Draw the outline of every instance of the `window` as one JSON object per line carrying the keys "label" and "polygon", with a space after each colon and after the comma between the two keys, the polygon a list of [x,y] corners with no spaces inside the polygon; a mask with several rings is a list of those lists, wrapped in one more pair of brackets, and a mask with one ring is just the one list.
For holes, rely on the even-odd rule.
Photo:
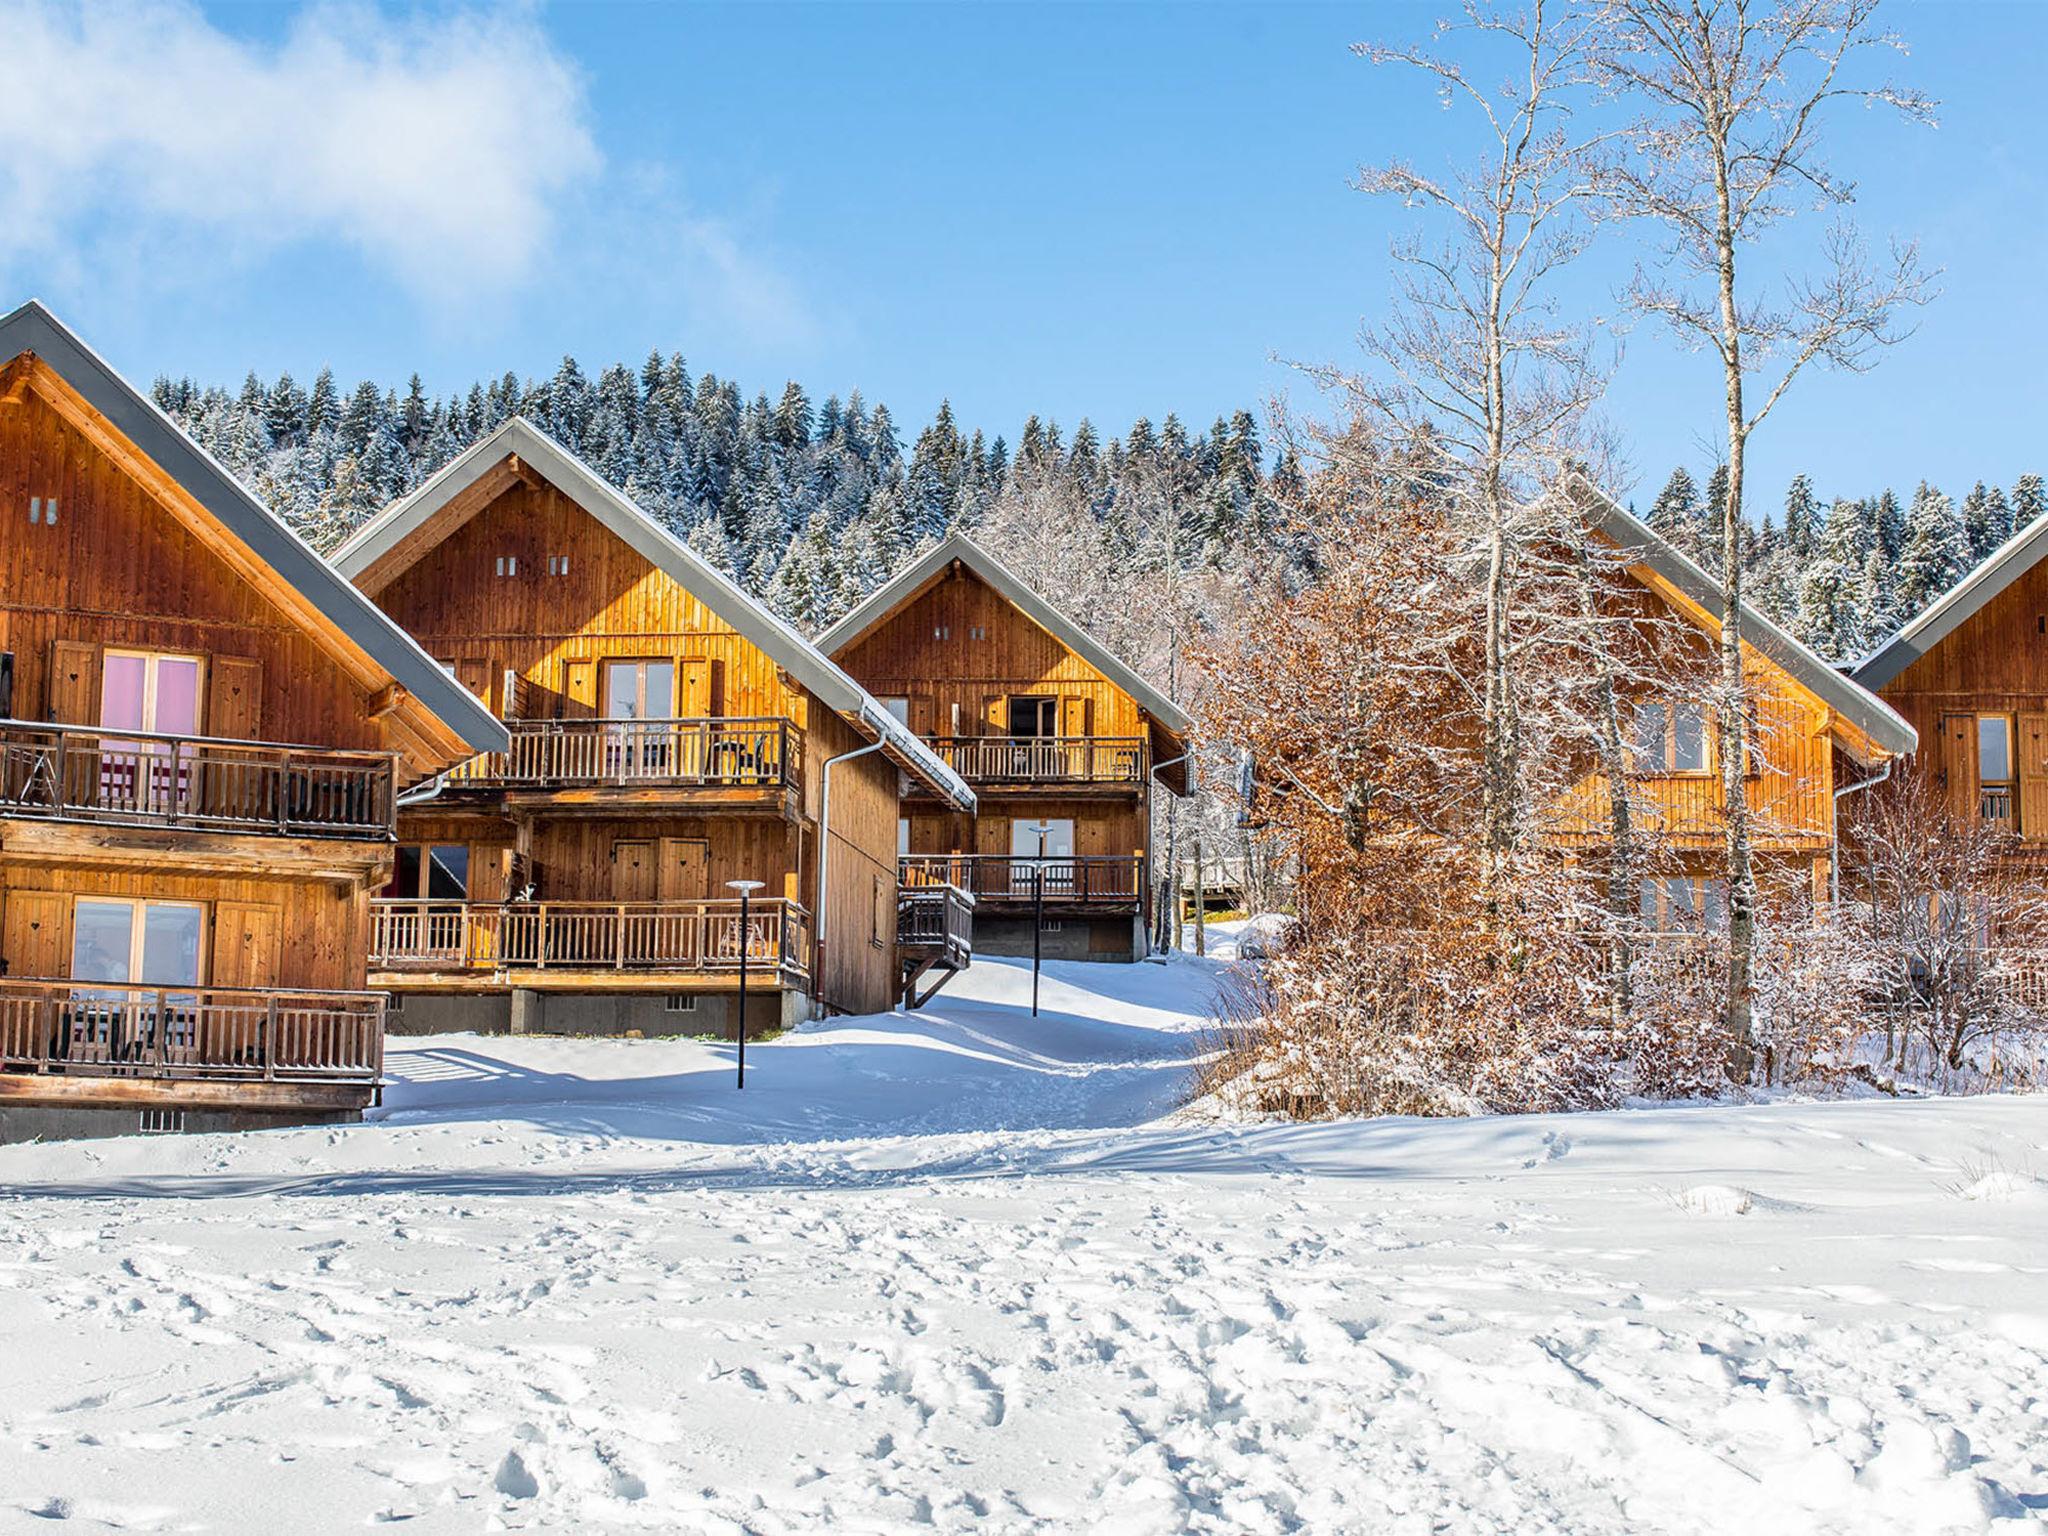
{"label": "window", "polygon": [[897,842],[899,858],[906,857],[910,854],[910,822],[908,818],[899,817]]}
{"label": "window", "polygon": [[1039,859],[1070,859],[1073,855],[1075,823],[1071,818],[1036,821],[1020,818],[1011,822],[1012,856],[1035,862]]}
{"label": "window", "polygon": [[946,625],[934,626],[933,635],[934,640],[949,640],[951,633],[950,626]]}
{"label": "window", "polygon": [[569,572],[569,555],[549,555],[548,560],[547,571],[550,576],[566,576]]}
{"label": "window", "polygon": [[970,639],[978,641],[983,641],[987,639],[987,631],[985,626],[979,625],[970,626]]}
{"label": "window", "polygon": [[111,728],[176,735],[195,735],[199,728],[201,661],[200,657],[109,649],[104,655],[100,724]]}
{"label": "window", "polygon": [[75,902],[71,978],[82,982],[121,985],[198,985],[201,973],[205,908],[201,904],[105,898],[82,898]]}
{"label": "window", "polygon": [[173,1134],[183,1132],[185,1125],[185,1111],[177,1109],[147,1108],[138,1111],[138,1131],[143,1134]]}
{"label": "window", "polygon": [[518,557],[514,555],[500,555],[496,561],[496,572],[499,577],[515,577],[518,573]]}
{"label": "window", "polygon": [[1682,876],[1644,877],[1639,884],[1638,915],[1644,927],[1652,932],[1669,933],[1722,932],[1727,927],[1727,889],[1724,879]]}
{"label": "window", "polygon": [[1984,715],[1977,718],[1978,773],[1980,814],[1984,820],[2000,824],[2010,829],[2014,822],[2015,781],[2013,727],[2012,718],[2004,715]]}
{"label": "window", "polygon": [[1058,702],[1056,698],[1037,696],[1013,696],[1007,700],[1008,732],[1012,737],[1049,738],[1057,734]]}
{"label": "window", "polygon": [[1706,714],[1704,706],[1695,701],[1664,701],[1644,700],[1636,704],[1633,721],[1632,740],[1637,769],[1644,772],[1702,772],[1708,768]]}
{"label": "window", "polygon": [[31,497],[29,501],[28,519],[31,524],[43,524],[47,526],[55,526],[58,518],[58,500],[54,498]]}
{"label": "window", "polygon": [[674,663],[666,660],[609,661],[604,664],[604,717],[613,720],[666,720],[674,717]]}
{"label": "window", "polygon": [[879,701],[890,715],[900,723],[909,726],[909,699],[905,697],[883,697]]}
{"label": "window", "polygon": [[670,993],[664,996],[664,1011],[671,1014],[696,1012],[698,1008],[698,997],[693,994]]}
{"label": "window", "polygon": [[470,856],[469,846],[461,844],[446,845],[401,845],[396,851],[394,876],[384,893],[387,897],[405,900],[461,901],[466,899]]}

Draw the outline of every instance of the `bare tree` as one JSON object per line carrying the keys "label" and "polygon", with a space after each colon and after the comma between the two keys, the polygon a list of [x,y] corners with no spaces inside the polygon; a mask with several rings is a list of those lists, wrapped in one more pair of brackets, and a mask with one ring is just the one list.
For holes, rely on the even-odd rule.
{"label": "bare tree", "polygon": [[1792,281],[1774,299],[1748,274],[1747,252],[1767,229],[1807,205],[1845,206],[1854,187],[1831,174],[1820,156],[1819,125],[1826,110],[1845,100],[1895,108],[1912,118],[1931,121],[1931,102],[1914,92],[1889,85],[1852,86],[1846,74],[1861,53],[1898,44],[1874,24],[1879,0],[1598,0],[1594,77],[1616,98],[1641,110],[1626,136],[1628,152],[1609,158],[1603,182],[1617,213],[1654,220],[1666,233],[1672,266],[1636,274],[1628,302],[1718,358],[1723,378],[1728,484],[1722,524],[1722,623],[1717,736],[1724,797],[1730,940],[1724,1015],[1731,1075],[1749,1078],[1757,1060],[1753,1005],[1757,894],[1745,786],[1749,734],[1741,623],[1744,478],[1748,440],[1810,363],[1867,369],[1876,350],[1900,338],[1899,313],[1927,296],[1915,251],[1907,246],[1874,263],[1848,226],[1835,227],[1824,242],[1817,276]]}
{"label": "bare tree", "polygon": [[1473,48],[1507,53],[1510,73],[1499,85],[1481,84],[1458,60],[1429,51],[1364,44],[1355,51],[1376,64],[1419,70],[1476,119],[1478,148],[1471,163],[1435,175],[1404,161],[1366,168],[1357,184],[1368,193],[1396,196],[1445,227],[1440,239],[1408,239],[1394,248],[1404,276],[1395,316],[1363,337],[1380,369],[1369,379],[1342,379],[1358,413],[1384,421],[1433,458],[1447,503],[1461,514],[1484,574],[1480,708],[1482,820],[1492,882],[1525,841],[1532,801],[1526,781],[1525,663],[1533,647],[1522,591],[1539,559],[1577,542],[1561,535],[1557,514],[1572,509],[1542,491],[1558,479],[1570,433],[1599,392],[1585,327],[1560,321],[1549,295],[1550,280],[1584,248],[1593,139],[1574,133],[1569,100],[1582,82],[1590,30],[1587,14],[1562,0],[1468,1],[1461,21],[1440,26],[1440,38],[1466,33]]}

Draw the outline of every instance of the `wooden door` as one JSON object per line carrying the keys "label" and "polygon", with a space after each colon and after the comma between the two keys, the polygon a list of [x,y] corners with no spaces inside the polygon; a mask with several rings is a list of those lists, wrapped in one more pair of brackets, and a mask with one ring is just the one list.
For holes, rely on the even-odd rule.
{"label": "wooden door", "polygon": [[676,711],[678,717],[691,719],[714,718],[721,713],[717,687],[717,664],[708,658],[685,657],[681,660]]}
{"label": "wooden door", "polygon": [[2022,837],[2033,839],[2048,837],[2048,713],[2024,713],[2019,716],[2015,749],[2018,755],[2017,772],[2019,781],[2020,809],[2017,831]]}
{"label": "wooden door", "polygon": [[1945,802],[1948,815],[1960,824],[1968,825],[1978,814],[1978,787],[1976,757],[1976,717],[1972,714],[1943,715],[1942,723]]}
{"label": "wooden door", "polygon": [[4,916],[0,916],[0,973],[17,978],[62,978],[68,975],[71,944],[69,897],[59,892],[12,889],[4,897]]}

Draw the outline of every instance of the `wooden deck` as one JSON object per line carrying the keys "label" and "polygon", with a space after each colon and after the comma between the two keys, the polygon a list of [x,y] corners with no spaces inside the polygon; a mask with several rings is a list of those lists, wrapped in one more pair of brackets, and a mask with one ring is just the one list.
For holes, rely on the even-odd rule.
{"label": "wooden deck", "polygon": [[1146,782],[1150,759],[1148,742],[1142,737],[1091,737],[940,736],[929,740],[934,751],[970,784],[1126,786],[1139,789]]}
{"label": "wooden deck", "polygon": [[386,899],[373,902],[370,967],[382,984],[401,987],[431,981],[508,986],[523,972],[610,990],[660,985],[676,977],[736,977],[744,950],[751,974],[765,986],[800,982],[808,976],[809,915],[801,905],[782,899],[752,901],[743,938],[738,900],[501,904]]}
{"label": "wooden deck", "polygon": [[0,816],[97,825],[208,831],[296,838],[392,839],[395,833],[395,754],[127,731],[117,735],[103,728],[0,720]]}
{"label": "wooden deck", "polygon": [[638,720],[580,719],[507,721],[511,750],[474,757],[448,776],[451,785],[533,789],[622,788],[676,788],[794,789],[801,785],[802,733],[788,718],[701,718]]}
{"label": "wooden deck", "polygon": [[1042,881],[1043,901],[1048,909],[1130,910],[1143,896],[1143,861],[1138,855],[1050,857],[1044,859],[990,855],[910,855],[899,860],[899,883],[907,890],[951,885],[973,897],[978,906],[1031,906],[1037,894],[1037,881]]}

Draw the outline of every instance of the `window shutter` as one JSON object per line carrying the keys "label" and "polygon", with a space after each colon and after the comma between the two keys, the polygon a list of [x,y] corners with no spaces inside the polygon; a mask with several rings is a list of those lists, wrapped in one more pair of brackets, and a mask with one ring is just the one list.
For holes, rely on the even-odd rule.
{"label": "window shutter", "polygon": [[2023,837],[2036,838],[2048,833],[2048,713],[2024,713],[2019,716],[2016,749],[2018,760],[2020,811],[2017,832]]}
{"label": "window shutter", "polygon": [[261,719],[262,663],[256,659],[236,656],[214,656],[211,663],[205,731],[210,736],[238,740],[260,740]]}
{"label": "window shutter", "polygon": [[1943,750],[1942,769],[1948,815],[1965,824],[1978,813],[1978,794],[1975,715],[1967,714],[1944,715],[1942,724]]}
{"label": "window shutter", "polygon": [[223,901],[216,904],[213,928],[212,979],[215,986],[241,988],[262,988],[280,985],[281,911],[277,905]]}
{"label": "window shutter", "polygon": [[100,703],[100,649],[93,643],[62,639],[52,641],[47,716],[54,723],[90,725],[97,723]]}
{"label": "window shutter", "polygon": [[63,893],[15,888],[4,893],[4,918],[0,918],[0,973],[17,978],[65,978],[70,971],[70,898]]}

